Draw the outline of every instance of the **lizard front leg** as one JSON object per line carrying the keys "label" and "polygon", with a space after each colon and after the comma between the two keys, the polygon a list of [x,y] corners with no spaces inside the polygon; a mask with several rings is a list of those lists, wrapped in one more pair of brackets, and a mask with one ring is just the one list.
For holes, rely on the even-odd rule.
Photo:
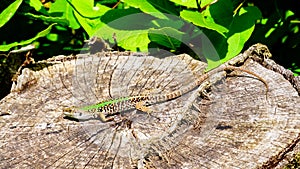
{"label": "lizard front leg", "polygon": [[107,118],[103,112],[97,112],[98,117],[99,117],[102,122],[107,122],[112,121],[115,119],[113,117],[109,117]]}

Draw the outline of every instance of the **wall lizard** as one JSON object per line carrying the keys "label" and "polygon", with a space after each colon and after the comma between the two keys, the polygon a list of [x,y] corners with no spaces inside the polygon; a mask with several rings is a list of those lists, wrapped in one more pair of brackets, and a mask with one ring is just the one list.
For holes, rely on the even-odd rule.
{"label": "wall lizard", "polygon": [[82,107],[72,107],[64,109],[64,115],[67,117],[80,120],[85,120],[89,119],[98,118],[103,122],[111,121],[114,120],[113,115],[120,112],[128,110],[136,109],[149,114],[153,111],[147,106],[160,103],[177,98],[191,91],[202,84],[206,80],[212,75],[224,71],[242,71],[254,76],[264,83],[266,87],[266,96],[268,91],[268,86],[266,82],[263,78],[256,74],[248,70],[242,68],[224,64],[202,75],[196,80],[191,84],[180,89],[169,93],[162,94],[158,94],[150,95],[152,94],[143,95],[139,95],[119,98],[101,102],[99,103]]}

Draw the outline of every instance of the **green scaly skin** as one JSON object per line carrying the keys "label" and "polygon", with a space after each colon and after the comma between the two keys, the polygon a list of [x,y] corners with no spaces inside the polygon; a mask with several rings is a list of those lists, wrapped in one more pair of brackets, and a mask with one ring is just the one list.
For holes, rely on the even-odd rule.
{"label": "green scaly skin", "polygon": [[[121,111],[124,111],[137,108],[137,104],[140,103],[144,103],[142,102],[148,99],[148,97],[146,96],[133,96],[131,97],[124,97],[106,101],[97,104],[91,105],[86,106],[78,108],[77,107],[73,107],[65,109],[64,115],[68,117],[74,118],[80,120],[86,120],[96,118],[100,118],[100,120],[104,122],[111,121],[114,119],[112,118],[107,118],[105,114],[110,115],[116,114],[117,113]],[[140,110],[145,111],[144,107],[141,107]]]}
{"label": "green scaly skin", "polygon": [[208,72],[204,74],[198,79],[189,85],[179,90],[164,94],[148,95],[144,95],[125,97],[110,100],[99,103],[78,108],[79,107],[73,107],[65,109],[64,115],[68,117],[74,118],[80,120],[86,120],[94,118],[100,118],[101,121],[105,122],[114,120],[112,116],[119,112],[135,109],[148,113],[153,111],[147,106],[163,102],[177,98],[191,91],[202,84],[206,80],[212,75],[216,73],[228,70],[233,71],[235,70],[245,72],[254,76],[264,83],[267,89],[266,96],[268,91],[268,86],[265,80],[258,75],[250,71],[241,68],[228,65],[221,65],[221,66]]}

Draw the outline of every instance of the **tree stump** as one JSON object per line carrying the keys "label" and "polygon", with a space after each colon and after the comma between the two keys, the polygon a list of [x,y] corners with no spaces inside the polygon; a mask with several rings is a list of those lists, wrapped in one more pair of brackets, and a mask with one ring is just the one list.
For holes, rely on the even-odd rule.
{"label": "tree stump", "polygon": [[[115,115],[115,121],[103,123],[97,119],[78,121],[66,118],[63,114],[64,108],[72,106],[84,106],[115,98],[146,94],[159,94],[177,90],[199,78],[207,65],[184,54],[161,59],[150,56],[136,56],[127,52],[101,53],[91,55],[84,54],[76,56],[60,56],[45,61],[43,67],[36,71],[24,69],[16,84],[12,88],[12,92],[0,101],[0,134],[0,164],[1,168],[13,167],[18,168],[40,168],[44,167],[57,168],[272,168],[284,166],[288,161],[294,152],[293,148],[299,146],[300,120],[299,112],[300,108],[299,94],[292,84],[280,74],[270,69],[270,64],[253,59],[248,59],[244,62],[240,63],[241,67],[260,75],[268,83],[269,89],[266,96],[266,88],[263,83],[256,78],[243,72],[232,72],[234,76],[224,78],[213,84],[208,93],[208,98],[200,96],[198,88],[182,96],[172,100],[150,106],[154,113],[149,114],[135,110],[125,111]],[[240,55],[255,58],[259,58],[255,45]]]}

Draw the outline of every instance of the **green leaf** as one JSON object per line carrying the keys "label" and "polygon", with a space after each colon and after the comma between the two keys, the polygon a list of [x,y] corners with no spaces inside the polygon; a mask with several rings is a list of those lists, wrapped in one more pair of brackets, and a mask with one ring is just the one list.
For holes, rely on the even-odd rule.
{"label": "green leaf", "polygon": [[114,43],[113,35],[115,34],[118,45],[123,48],[127,50],[138,51],[147,51],[148,45],[150,41],[148,37],[148,33],[149,29],[153,27],[153,23],[151,21],[155,18],[151,16],[143,13],[139,13],[140,11],[136,9],[132,8],[126,9],[117,9],[111,10],[105,13],[105,15],[101,17],[102,24],[100,24],[94,29],[95,33],[93,36],[97,36],[109,41],[110,43]]}
{"label": "green leaf", "polygon": [[4,25],[10,20],[17,10],[22,2],[22,0],[17,0],[10,5],[3,11],[1,12],[0,17],[1,18],[0,21],[0,27],[2,27]]}
{"label": "green leaf", "polygon": [[185,10],[181,12],[180,16],[186,20],[192,22],[196,25],[200,27],[208,29],[209,30],[203,30],[204,32],[213,43],[217,53],[212,52],[212,48],[208,50],[209,47],[203,47],[202,49],[205,56],[208,62],[208,69],[211,69],[222,63],[217,61],[221,59],[222,62],[226,61],[237,55],[243,48],[245,43],[250,37],[254,29],[255,24],[256,20],[261,18],[261,13],[258,8],[251,6],[240,9],[235,16],[233,12],[234,8],[231,0],[220,0],[210,6],[209,9],[202,13]]}
{"label": "green leaf", "polygon": [[[144,13],[140,13],[140,11],[134,8],[130,8],[126,9],[117,9],[108,11],[105,15],[101,17],[102,24],[96,30],[95,36],[101,37],[107,40],[112,43],[115,41],[112,38],[113,34],[115,34],[117,39],[118,45],[122,47],[127,50],[140,51],[147,51],[147,48],[150,41],[148,34],[150,30],[154,33],[151,37],[153,40],[165,46],[171,47],[173,49],[179,46],[180,42],[176,42],[173,40],[168,39],[165,37],[172,36],[180,40],[183,33],[178,31],[185,23],[178,17],[171,15],[165,15],[169,19],[158,19],[150,15]],[[159,28],[155,31],[154,28]],[[164,40],[160,42],[160,40]],[[158,29],[163,28],[165,29]]]}
{"label": "green leaf", "polygon": [[225,62],[240,53],[243,48],[245,43],[250,37],[254,29],[255,24],[256,20],[261,18],[261,13],[258,8],[251,6],[239,9],[237,14],[234,15],[233,10],[234,10],[233,6],[232,1],[228,0],[220,0],[210,6],[208,11],[206,11],[206,15],[207,19],[212,20],[216,23],[226,27],[229,31],[225,33],[225,36],[221,37],[215,32],[204,31],[206,34],[213,43],[220,56],[222,62]]}
{"label": "green leaf", "polygon": [[170,0],[170,1],[182,6],[185,6],[189,8],[197,8],[196,0]]}
{"label": "green leaf", "polygon": [[47,39],[53,42],[57,42],[59,38],[58,35],[59,34],[48,33],[50,34],[46,35]]}
{"label": "green leaf", "polygon": [[101,37],[102,38],[108,41],[113,44],[114,42],[112,36],[115,34],[116,39],[119,46],[127,50],[136,51],[140,51],[147,52],[148,50],[148,45],[150,41],[148,37],[148,29],[142,30],[135,30],[131,29],[127,30],[117,29],[108,25],[103,24],[101,27],[99,27],[93,36]]}
{"label": "green leaf", "polygon": [[50,33],[51,30],[54,25],[56,25],[56,23],[55,23],[53,24],[52,24],[47,28],[44,30],[40,32],[34,37],[30,39],[20,42],[16,42],[6,45],[0,45],[0,51],[6,51],[11,50],[9,49],[16,46],[20,46],[18,45],[22,46],[27,45],[31,43],[37,39],[41,37],[43,37]]}
{"label": "green leaf", "polygon": [[94,8],[94,0],[84,0],[86,1],[78,0],[74,0],[71,2],[68,0],[67,0],[72,6],[75,12],[81,16],[81,17],[91,19],[96,19],[100,17],[108,10],[111,9],[105,6],[98,3]]}
{"label": "green leaf", "polygon": [[[150,42],[149,38],[148,37],[148,30],[135,30],[131,31],[121,31],[117,32],[116,36],[118,39],[118,45],[127,50],[134,51],[148,52],[148,45]],[[120,38],[121,37],[123,38]]]}
{"label": "green leaf", "polygon": [[56,0],[51,6],[49,10],[49,13],[52,17],[56,17],[63,18],[67,20],[68,20],[69,24],[68,26],[74,29],[76,29],[80,28],[80,25],[76,19],[73,13],[73,9],[71,5],[65,0]]}
{"label": "green leaf", "polygon": [[173,28],[169,27],[163,27],[165,28],[157,29],[151,29],[149,32],[149,38],[151,41],[152,42],[156,42],[156,43],[164,46],[174,50],[180,47],[182,41],[182,37],[184,33],[177,30]]}
{"label": "green leaf", "polygon": [[206,57],[207,63],[206,71],[209,71],[217,67],[222,64],[220,60],[220,58],[218,54],[213,45],[208,45],[204,48],[203,49],[203,53]]}
{"label": "green leaf", "polygon": [[67,19],[60,17],[54,17],[41,15],[37,15],[30,13],[25,13],[24,15],[35,19],[39,19],[50,23],[57,23],[62,25],[63,26],[67,26],[69,25],[69,21]]}
{"label": "green leaf", "polygon": [[[182,6],[184,6],[188,8],[198,8],[197,5],[196,0],[170,0],[170,1]],[[203,7],[206,5],[208,5],[216,0],[201,0],[201,2],[200,6]]]}
{"label": "green leaf", "polygon": [[42,14],[47,14],[48,13],[44,7],[40,0],[29,0],[29,5],[35,9],[35,10],[44,13]]}
{"label": "green leaf", "polygon": [[253,24],[253,26],[248,29],[247,29],[242,32],[237,32],[235,33],[227,39],[228,46],[228,50],[224,59],[222,59],[222,62],[225,62],[229,60],[235,56],[240,53],[243,48],[245,43],[250,37],[253,31],[255,26]]}
{"label": "green leaf", "polygon": [[225,57],[222,61],[223,63],[240,53],[244,46],[244,45],[251,35],[254,30],[255,26],[255,22],[262,17],[261,13],[258,8],[253,6],[248,6],[250,7],[241,8],[238,14],[234,18],[232,23],[230,27],[230,32],[228,33],[228,37],[227,41],[228,45],[228,52],[227,52]]}
{"label": "green leaf", "polygon": [[[89,10],[92,11],[93,9],[97,9],[97,11],[86,13],[82,13],[86,16],[91,16],[89,17],[85,17],[80,14],[76,12],[75,13],[75,17],[76,17],[78,21],[84,29],[88,34],[90,37],[94,35],[98,28],[99,27],[104,24],[101,20],[101,16],[111,9],[105,6],[98,3],[95,8],[92,6],[90,6]],[[80,10],[84,10],[81,7],[80,8]],[[95,16],[99,16],[95,18],[94,18]],[[86,4],[86,8],[88,8],[87,6]],[[81,6],[79,4],[77,5]],[[80,2],[82,2],[81,0]]]}
{"label": "green leaf", "polygon": [[147,2],[148,2],[154,7],[160,11],[158,12],[170,14],[178,16],[179,14],[179,10],[178,12],[177,8],[174,3],[168,2],[170,1],[154,0],[147,0]]}
{"label": "green leaf", "polygon": [[97,28],[99,25],[103,25],[103,24],[100,19],[101,18],[95,19],[91,19],[85,18],[80,15],[77,13],[75,13],[75,16],[82,27],[87,33],[90,37],[94,35],[97,30]]}
{"label": "green leaf", "polygon": [[230,26],[232,22],[233,18],[233,5],[232,0],[220,0],[210,6],[208,11],[207,14],[208,15],[207,17],[213,18],[214,22],[225,27],[229,29]]}
{"label": "green leaf", "polygon": [[85,1],[79,0],[73,0],[68,2],[73,5],[73,8],[75,8],[77,13],[82,14],[80,15],[88,17],[93,16],[94,12],[93,5],[94,7],[94,0],[83,0]]}
{"label": "green leaf", "polygon": [[216,48],[212,42],[206,36],[202,36],[201,39],[200,43],[201,45],[201,50],[207,61],[207,64],[206,71],[208,71],[220,65],[221,64],[220,57],[220,56],[217,51]]}
{"label": "green leaf", "polygon": [[294,76],[299,76],[300,74],[300,69],[294,69],[293,72],[294,72]]}
{"label": "green leaf", "polygon": [[193,11],[183,10],[184,11],[180,12],[180,16],[184,19],[190,22],[194,23],[194,24],[203,28],[205,28],[216,31],[217,32],[223,36],[225,37],[225,33],[229,32],[228,31],[228,29],[211,21],[211,20],[205,18],[205,16],[198,12]]}
{"label": "green leaf", "polygon": [[[182,28],[184,24],[184,21],[180,18],[178,16],[170,15],[165,15],[169,18],[165,19],[155,19],[151,20],[151,22],[149,26],[151,26],[148,28],[157,28],[170,27],[176,29],[177,29],[177,30]],[[150,25],[154,24],[153,25],[153,26]]]}
{"label": "green leaf", "polygon": [[132,7],[139,9],[144,12],[153,16],[163,19],[167,19],[167,18],[164,14],[164,13],[173,14],[178,16],[178,11],[177,13],[175,5],[167,1],[155,0],[149,0],[145,1],[137,0],[122,0],[123,2]]}

